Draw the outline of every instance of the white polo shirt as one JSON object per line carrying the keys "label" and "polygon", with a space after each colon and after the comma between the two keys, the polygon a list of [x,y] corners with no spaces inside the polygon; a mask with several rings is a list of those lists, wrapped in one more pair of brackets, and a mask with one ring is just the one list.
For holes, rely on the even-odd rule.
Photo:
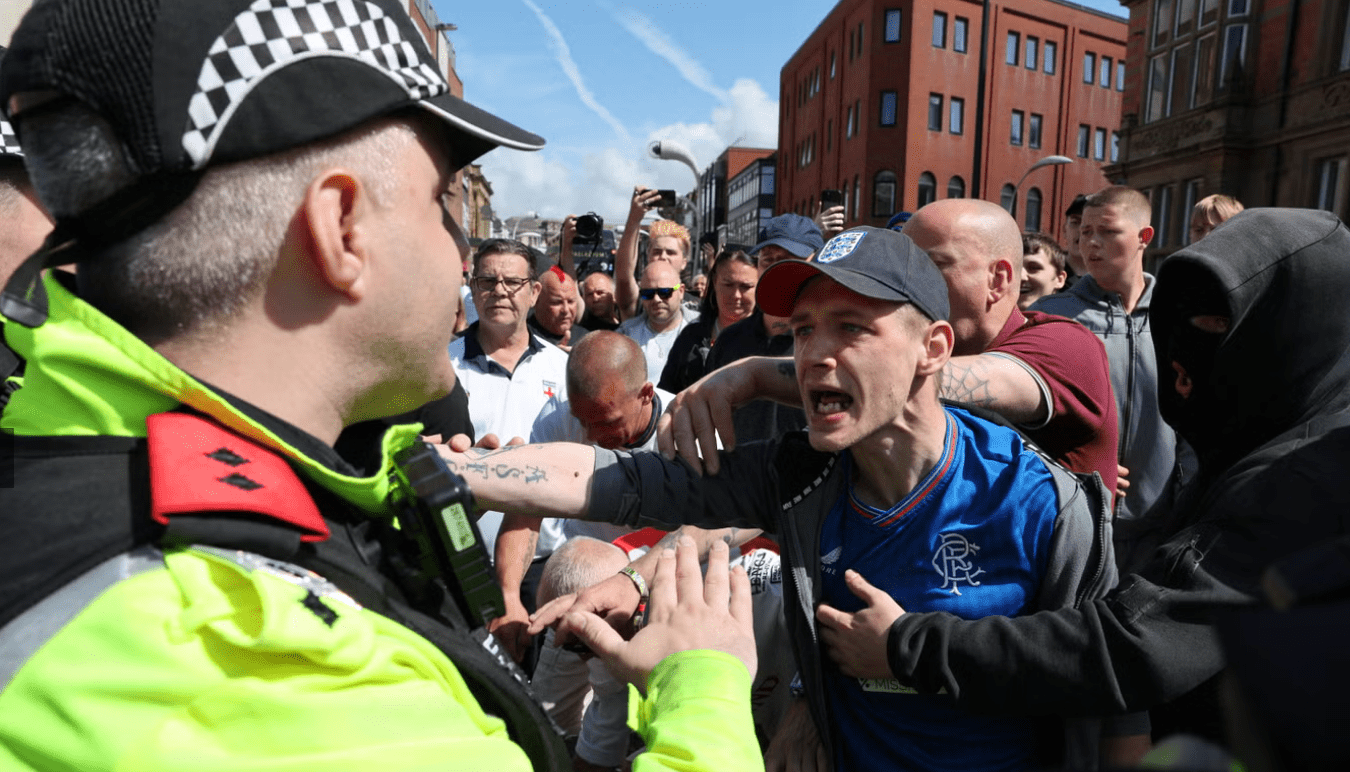
{"label": "white polo shirt", "polygon": [[[546,557],[564,542],[574,536],[583,535],[609,541],[633,530],[622,526],[569,518],[546,518],[542,520],[535,558]],[[558,442],[572,442],[591,445],[580,422],[571,414],[569,404],[565,402],[555,406],[545,407],[538,417],[529,443]],[[661,414],[669,408],[675,395],[656,387],[653,416],[643,436],[635,443],[624,449],[657,451],[656,424]]]}
{"label": "white polo shirt", "polygon": [[655,333],[646,323],[647,318],[645,312],[629,319],[620,324],[616,331],[634,340],[641,348],[647,363],[649,382],[658,383],[670,351],[677,336],[687,325],[699,320],[700,312],[681,306],[682,318],[678,326],[667,332]]}
{"label": "white polo shirt", "polygon": [[[532,333],[527,347],[511,373],[484,352],[477,338],[479,324],[473,324],[449,345],[449,352],[457,377],[467,391],[470,418],[477,438],[493,432],[505,444],[515,437],[530,439],[536,419],[545,408],[561,405],[566,401],[566,372],[567,353]],[[502,521],[501,512],[487,512],[477,521],[490,555],[494,552],[496,536]]]}

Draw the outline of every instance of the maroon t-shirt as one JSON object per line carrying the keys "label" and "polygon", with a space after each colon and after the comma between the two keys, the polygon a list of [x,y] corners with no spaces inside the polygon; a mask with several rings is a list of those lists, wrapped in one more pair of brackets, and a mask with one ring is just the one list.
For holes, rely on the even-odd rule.
{"label": "maroon t-shirt", "polygon": [[1052,415],[1045,427],[1023,430],[1052,457],[1071,470],[1082,473],[1099,472],[1113,497],[1117,483],[1118,425],[1107,357],[1102,342],[1078,322],[1066,318],[1032,310],[1021,312],[1015,308],[1004,328],[986,350],[1014,356],[1036,372],[1049,389]]}

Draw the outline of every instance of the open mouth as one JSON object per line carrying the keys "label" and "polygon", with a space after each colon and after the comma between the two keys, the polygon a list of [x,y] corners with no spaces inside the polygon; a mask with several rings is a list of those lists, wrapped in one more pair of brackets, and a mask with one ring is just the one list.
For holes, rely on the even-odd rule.
{"label": "open mouth", "polygon": [[818,391],[812,390],[811,395],[814,412],[819,415],[832,415],[846,411],[853,403],[852,397],[841,392],[833,391]]}
{"label": "open mouth", "polygon": [[1026,282],[1021,282],[1019,289],[1019,293],[1024,295],[1030,292],[1032,288],[1030,284]]}

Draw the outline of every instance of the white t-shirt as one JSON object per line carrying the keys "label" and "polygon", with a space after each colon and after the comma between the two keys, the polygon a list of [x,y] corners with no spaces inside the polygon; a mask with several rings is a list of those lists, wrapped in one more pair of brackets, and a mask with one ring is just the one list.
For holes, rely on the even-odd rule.
{"label": "white t-shirt", "polygon": [[631,318],[620,324],[616,331],[636,341],[643,351],[647,364],[649,382],[658,383],[670,351],[677,336],[687,325],[699,320],[699,312],[682,307],[682,316],[679,325],[667,332],[656,333],[647,325],[645,313]]}
{"label": "white t-shirt", "polygon": [[[516,436],[529,440],[536,420],[543,409],[565,403],[566,397],[566,373],[567,353],[536,335],[531,335],[529,345],[511,373],[485,353],[477,339],[478,325],[473,325],[450,344],[449,353],[458,378],[468,394],[469,411],[476,437],[480,438],[489,433],[496,434],[504,445]],[[479,519],[478,526],[490,554],[494,554],[496,536],[502,521],[501,512],[488,511]]]}

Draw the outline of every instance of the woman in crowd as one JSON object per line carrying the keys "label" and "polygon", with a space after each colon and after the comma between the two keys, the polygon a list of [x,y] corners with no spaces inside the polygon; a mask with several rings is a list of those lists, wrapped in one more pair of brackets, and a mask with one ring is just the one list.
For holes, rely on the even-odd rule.
{"label": "woman in crowd", "polygon": [[741,249],[724,249],[715,259],[709,273],[709,289],[703,295],[700,321],[686,326],[673,344],[658,386],[670,392],[678,392],[706,374],[706,362],[709,351],[718,334],[732,324],[749,316],[755,307],[755,288],[758,275],[754,260]]}

